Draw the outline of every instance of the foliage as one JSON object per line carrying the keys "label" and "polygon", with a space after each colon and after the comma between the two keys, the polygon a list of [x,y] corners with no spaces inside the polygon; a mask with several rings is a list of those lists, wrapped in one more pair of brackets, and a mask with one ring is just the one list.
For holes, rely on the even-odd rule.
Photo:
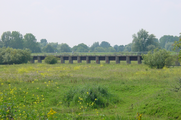
{"label": "foliage", "polygon": [[64,98],[63,100],[66,105],[70,106],[79,104],[84,105],[86,105],[86,107],[97,108],[103,108],[108,106],[111,102],[116,101],[114,97],[110,94],[106,88],[96,85],[91,85],[93,86],[87,85],[85,86],[80,88],[80,87],[75,89],[71,89],[66,93],[65,94]]}
{"label": "foliage", "polygon": [[178,41],[179,41],[179,37],[177,36],[167,35],[162,36],[159,40],[160,44],[160,46],[163,48],[165,48],[166,44],[170,42],[173,42],[171,43]]}
{"label": "foliage", "polygon": [[99,42],[94,42],[92,46],[90,47],[90,51],[93,52],[95,52],[95,50],[98,46],[99,48]]}
{"label": "foliage", "polygon": [[42,39],[41,38],[40,43],[41,48],[45,47],[48,43],[46,39]]}
{"label": "foliage", "polygon": [[143,29],[140,30],[140,31],[133,35],[133,38],[132,45],[133,43],[132,47],[132,51],[137,52],[141,52],[148,51],[148,48],[146,48],[150,45],[156,45],[156,41],[155,43],[156,39],[155,36],[153,34],[149,35],[147,31]]}
{"label": "foliage", "polygon": [[178,50],[176,49],[180,50],[178,57],[181,61],[181,34],[180,32],[180,37],[179,41],[175,41],[173,45],[174,46],[174,50]]}
{"label": "foliage", "polygon": [[27,48],[31,50],[33,52],[31,53],[41,52],[41,49],[39,44],[38,44],[36,39],[34,35],[30,33],[26,33],[28,34],[24,35],[24,48]]}
{"label": "foliage", "polygon": [[111,47],[110,43],[105,41],[102,41],[100,45],[100,47],[107,48]]}
{"label": "foliage", "polygon": [[24,50],[9,48],[0,48],[0,64],[16,64],[27,63],[31,58],[31,54],[29,50]]}
{"label": "foliage", "polygon": [[55,48],[49,44],[48,44],[44,47],[43,47],[42,51],[48,53],[54,53],[55,52]]}
{"label": "foliage", "polygon": [[124,51],[125,52],[131,52],[132,50],[132,45],[134,44],[130,43],[126,45],[125,44]]}
{"label": "foliage", "polygon": [[[62,120],[66,119],[73,120],[121,120],[133,120],[137,119],[138,115],[137,113],[142,114],[141,119],[146,120],[169,120],[180,119],[181,115],[180,113],[181,103],[180,105],[181,97],[181,91],[179,88],[178,92],[169,90],[179,83],[175,81],[180,77],[180,67],[175,67],[160,69],[151,69],[147,66],[133,61],[129,66],[124,61],[119,64],[112,63],[110,64],[87,64],[83,63],[79,64],[59,64],[51,65],[42,63],[34,64],[8,65],[1,65],[0,68],[1,73],[0,78],[0,119],[26,120],[43,120],[52,119],[56,120],[60,119]],[[70,89],[74,87],[80,90],[86,86],[84,85],[94,86],[95,84],[107,89],[109,93],[114,93],[117,99],[124,100],[103,108],[91,108],[85,109],[86,105],[81,105],[80,103],[68,107],[62,103],[65,95]]]}
{"label": "foliage", "polygon": [[55,56],[51,55],[47,56],[45,59],[45,63],[50,64],[56,64],[57,62],[57,58]]}
{"label": "foliage", "polygon": [[154,52],[150,51],[149,50],[148,54],[143,55],[144,64],[145,64],[152,68],[162,69],[164,66],[168,66],[172,65],[172,64],[174,60],[174,59],[170,54],[169,52],[164,49],[160,49],[159,51],[159,49],[155,49]]}
{"label": "foliage", "polygon": [[75,52],[88,52],[89,50],[89,48],[86,44],[82,43],[81,44],[77,44],[79,45],[73,47],[72,50]]}
{"label": "foliage", "polygon": [[114,48],[116,51],[117,52],[125,51],[124,50],[125,46],[123,45],[117,46],[119,45],[115,45]]}
{"label": "foliage", "polygon": [[64,43],[60,44],[59,44],[57,48],[58,51],[61,52],[71,52],[71,48],[68,44]]}

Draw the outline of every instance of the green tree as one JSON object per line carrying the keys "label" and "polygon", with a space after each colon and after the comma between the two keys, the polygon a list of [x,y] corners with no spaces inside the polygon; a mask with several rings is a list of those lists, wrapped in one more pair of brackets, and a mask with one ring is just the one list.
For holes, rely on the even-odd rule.
{"label": "green tree", "polygon": [[152,51],[156,48],[155,45],[148,45],[147,48],[148,51]]}
{"label": "green tree", "polygon": [[111,47],[110,43],[106,42],[107,41],[102,41],[100,45],[100,47],[107,48]]}
{"label": "green tree", "polygon": [[109,47],[107,50],[107,52],[116,52],[116,51],[113,47]]}
{"label": "green tree", "polygon": [[131,52],[132,50],[132,43],[128,43],[130,44],[125,45],[124,52]]}
{"label": "green tree", "polygon": [[10,42],[12,38],[11,36],[11,32],[9,31],[5,32],[4,32],[1,37],[2,43],[3,41],[3,46],[5,47],[9,47],[10,46]]}
{"label": "green tree", "polygon": [[96,47],[94,51],[97,52],[105,52],[106,51],[105,48],[101,47],[97,47],[97,49]]}
{"label": "green tree", "polygon": [[65,43],[61,43],[63,44],[59,44],[57,48],[58,51],[61,52],[71,52],[71,47],[69,47],[69,45]]}
{"label": "green tree", "polygon": [[165,44],[165,49],[169,51],[172,51],[173,50],[173,46],[174,42],[169,42]]}
{"label": "green tree", "polygon": [[143,55],[143,59],[144,63],[145,64],[152,68],[162,69],[164,66],[169,66],[173,63],[174,59],[170,54],[169,52],[164,49],[155,49],[154,52],[150,51],[149,50],[148,54]]}
{"label": "green tree", "polygon": [[3,47],[3,43],[0,39],[0,48],[2,48]]}
{"label": "green tree", "polygon": [[41,38],[40,43],[41,48],[45,47],[48,43],[46,39],[42,39]]}
{"label": "green tree", "polygon": [[94,42],[92,46],[91,45],[90,50],[91,52],[95,51],[96,48],[99,47],[99,42]]}
{"label": "green tree", "polygon": [[165,35],[163,36],[159,39],[160,45],[162,48],[165,48],[166,43],[171,42],[179,41],[179,37],[177,36]]}
{"label": "green tree", "polygon": [[76,52],[88,52],[89,51],[89,47],[83,43],[79,44],[78,45],[73,47],[72,50]]}
{"label": "green tree", "polygon": [[181,61],[181,32],[180,34],[179,41],[175,41],[173,45],[174,46],[174,50],[179,50],[180,51],[178,57]]}
{"label": "green tree", "polygon": [[132,45],[133,43],[132,47],[132,51],[137,52],[139,52],[148,51],[147,46],[151,45],[155,45],[156,44],[155,41],[156,39],[154,35],[153,34],[149,35],[147,31],[143,29],[140,30],[140,31],[133,35],[133,38]]}
{"label": "green tree", "polygon": [[55,52],[55,48],[49,44],[47,44],[42,50],[43,52],[50,53],[54,53]]}
{"label": "green tree", "polygon": [[12,31],[11,37],[12,39],[10,41],[10,46],[8,47],[11,47],[15,49],[23,49],[23,35],[16,31]]}
{"label": "green tree", "polygon": [[30,51],[26,49],[27,50],[15,49],[11,48],[7,47],[9,48],[0,48],[0,64],[13,64],[13,63],[17,64],[26,63],[31,59],[31,55]]}
{"label": "green tree", "polygon": [[121,46],[115,45],[114,48],[116,51],[117,52],[125,51],[124,50],[124,45],[119,45]]}
{"label": "green tree", "polygon": [[38,44],[36,39],[34,35],[30,33],[26,33],[28,34],[24,35],[24,48],[30,49],[32,52],[32,53],[41,52],[40,45]]}

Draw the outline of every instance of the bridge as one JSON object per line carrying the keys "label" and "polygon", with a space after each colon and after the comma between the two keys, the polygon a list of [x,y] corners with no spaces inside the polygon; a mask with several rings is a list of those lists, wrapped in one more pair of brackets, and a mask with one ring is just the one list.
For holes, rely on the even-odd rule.
{"label": "bridge", "polygon": [[[140,63],[141,65],[141,60],[143,60],[142,56],[140,55],[68,55],[70,56],[62,55],[55,55],[55,57],[59,58],[61,62],[61,63],[65,63],[65,60],[67,60],[72,64],[75,59],[78,62],[76,63],[81,63],[83,60],[87,62],[85,63],[91,63],[91,61],[96,61],[97,64],[100,64],[100,61],[105,61],[105,63],[109,64],[111,60],[112,61],[115,61],[116,64],[119,64],[121,60],[122,61],[126,61],[127,64],[131,64],[131,61],[137,61],[139,65]],[[33,55],[32,58],[31,63],[34,63],[36,59],[37,61],[38,59],[38,63],[42,63],[42,60],[44,60],[46,56],[47,55]]]}

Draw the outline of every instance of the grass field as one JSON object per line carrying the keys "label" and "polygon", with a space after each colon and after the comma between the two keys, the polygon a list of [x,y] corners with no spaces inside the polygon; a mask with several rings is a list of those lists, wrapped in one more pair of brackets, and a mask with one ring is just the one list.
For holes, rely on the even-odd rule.
{"label": "grass field", "polygon": [[[56,119],[65,120],[63,119],[98,120],[137,120],[135,119],[144,120],[168,120],[181,119],[181,73],[180,75],[181,67],[175,67],[160,69],[151,69],[142,64],[138,66],[137,62],[133,62],[128,66],[125,61],[120,64],[111,63],[109,64],[102,63],[98,64],[93,63],[89,64],[84,63],[78,64],[66,64],[58,64],[50,65],[43,63],[12,65],[0,65],[0,119],[4,120],[5,119],[17,120],[26,119],[40,119],[45,120]],[[94,97],[91,102],[90,97]],[[97,93],[100,89],[101,93]]]}

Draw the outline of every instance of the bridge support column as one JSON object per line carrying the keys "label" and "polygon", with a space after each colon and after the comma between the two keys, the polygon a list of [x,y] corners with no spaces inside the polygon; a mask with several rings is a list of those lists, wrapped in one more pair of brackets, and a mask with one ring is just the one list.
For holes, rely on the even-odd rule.
{"label": "bridge support column", "polygon": [[119,64],[120,62],[119,57],[117,55],[115,59],[116,60],[116,64]]}
{"label": "bridge support column", "polygon": [[86,56],[86,62],[87,64],[90,63],[89,56]]}
{"label": "bridge support column", "polygon": [[80,57],[81,56],[77,56],[77,63],[82,63],[82,61]]}
{"label": "bridge support column", "polygon": [[107,55],[105,58],[105,63],[109,64],[110,62],[109,57]]}
{"label": "bridge support column", "polygon": [[143,63],[141,61],[141,56],[137,56],[138,65],[139,64]]}
{"label": "bridge support column", "polygon": [[127,64],[131,64],[130,57],[131,56],[126,56],[126,60]]}
{"label": "bridge support column", "polygon": [[64,57],[62,55],[60,59],[61,61],[61,63],[65,63]]}
{"label": "bridge support column", "polygon": [[96,56],[96,63],[99,64],[100,64],[100,61],[98,56]]}
{"label": "bridge support column", "polygon": [[41,57],[39,55],[38,58],[38,63],[42,63]]}
{"label": "bridge support column", "polygon": [[69,56],[69,63],[72,64],[73,64],[72,56]]}

